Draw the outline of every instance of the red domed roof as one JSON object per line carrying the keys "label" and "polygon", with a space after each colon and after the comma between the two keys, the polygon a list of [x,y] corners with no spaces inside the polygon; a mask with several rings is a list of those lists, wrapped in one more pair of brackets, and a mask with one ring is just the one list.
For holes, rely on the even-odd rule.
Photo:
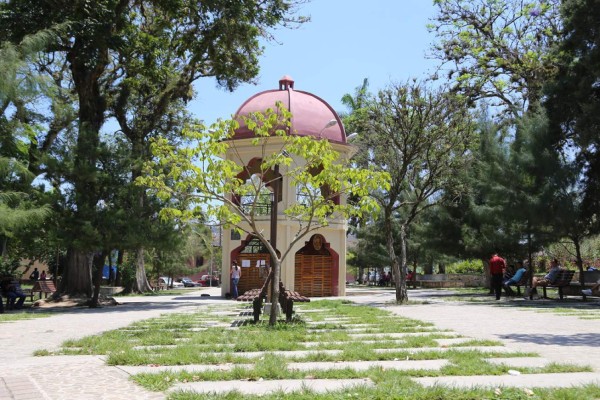
{"label": "red domed roof", "polygon": [[[286,108],[292,113],[291,133],[305,136],[309,135],[325,138],[333,142],[346,143],[346,136],[343,125],[338,115],[329,104],[317,96],[307,92],[293,90],[294,82],[287,74],[279,82],[279,89],[270,90],[261,92],[251,97],[242,104],[234,116],[244,116],[254,112],[263,112],[268,108],[275,108],[277,101],[281,101]],[[236,131],[232,139],[241,139],[253,137],[253,132],[240,120],[240,126]]]}

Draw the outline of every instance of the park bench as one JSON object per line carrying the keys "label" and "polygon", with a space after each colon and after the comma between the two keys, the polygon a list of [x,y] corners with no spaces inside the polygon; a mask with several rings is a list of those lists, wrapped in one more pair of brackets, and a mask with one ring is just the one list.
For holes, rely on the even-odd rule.
{"label": "park bench", "polygon": [[287,290],[284,286],[282,282],[279,283],[280,286],[279,301],[283,312],[285,313],[287,322],[291,321],[293,313],[293,308],[294,302],[310,302],[310,299],[294,291]]}
{"label": "park bench", "polygon": [[[515,286],[517,290],[517,295],[520,296],[521,294],[521,287],[522,285],[525,289],[529,286],[530,276],[530,270],[528,269],[523,275],[520,280],[516,283],[509,286]],[[513,277],[516,271],[512,272],[507,272],[504,277],[504,281],[509,279]]]}
{"label": "park bench", "polygon": [[[253,305],[253,309],[254,323],[258,322],[262,311],[263,302],[266,298],[273,273],[271,271],[268,276],[263,285],[260,289],[252,289],[245,292],[241,295],[237,297],[237,301],[252,301]],[[279,282],[280,291],[278,300],[282,310],[285,313],[287,322],[291,321],[293,313],[293,308],[294,302],[310,302],[310,299],[302,295],[297,292],[286,289],[282,282]]]}
{"label": "park bench", "polygon": [[237,301],[251,301],[253,304],[253,314],[255,323],[259,321],[260,315],[262,311],[263,302],[267,295],[269,284],[272,279],[273,272],[271,271],[268,276],[263,285],[260,289],[252,289],[245,292],[241,295],[237,297]]}
{"label": "park bench", "polygon": [[41,299],[43,293],[45,298],[57,291],[54,282],[50,280],[37,280],[34,284],[31,290],[31,300],[33,300],[34,293],[39,293],[39,298]]}
{"label": "park bench", "polygon": [[[543,289],[543,298],[547,298],[547,293],[546,288],[551,287],[558,288],[559,296],[562,301],[564,296],[563,289],[564,288],[569,286],[574,275],[576,271],[572,270],[560,270],[555,280],[549,284],[545,286],[541,286]],[[529,297],[533,300],[533,293],[531,292]]]}

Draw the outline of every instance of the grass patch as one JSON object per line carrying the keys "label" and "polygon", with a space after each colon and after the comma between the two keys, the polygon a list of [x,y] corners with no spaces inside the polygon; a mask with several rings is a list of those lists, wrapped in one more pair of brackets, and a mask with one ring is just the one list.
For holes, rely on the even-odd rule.
{"label": "grass patch", "polygon": [[[512,368],[524,374],[539,373],[560,373],[590,371],[589,367],[558,364],[550,364],[542,368],[516,368],[510,366],[510,357],[537,356],[533,353],[474,350],[465,347],[503,346],[500,342],[488,340],[471,340],[442,347],[437,340],[460,337],[435,330],[433,324],[392,315],[388,310],[356,305],[343,301],[323,300],[300,305],[295,323],[280,323],[273,327],[265,323],[244,323],[251,321],[251,316],[230,315],[223,317],[223,307],[240,311],[239,305],[220,305],[220,316],[211,315],[212,308],[204,308],[200,311],[169,315],[135,323],[125,328],[63,343],[60,353],[65,354],[105,354],[110,365],[146,365],[169,366],[198,364],[209,365],[231,364],[226,367],[200,372],[176,371],[136,374],[131,379],[150,390],[165,391],[178,382],[221,381],[234,388],[241,381],[292,379],[336,379],[369,378],[375,383],[375,387],[361,388],[318,394],[307,391],[291,394],[277,393],[260,398],[323,399],[359,398],[380,399],[398,398],[419,399],[522,398],[536,398],[538,391],[532,395],[518,390],[506,390],[499,396],[483,389],[457,390],[441,388],[425,389],[413,382],[409,377],[461,375],[504,375]],[[347,368],[322,370],[317,368],[306,371],[288,369],[286,365],[293,362],[342,361],[437,360],[446,359],[450,362],[439,370],[385,370],[376,366],[366,370]],[[257,398],[234,392],[222,395],[206,395],[178,392],[169,394],[169,399],[234,399]],[[507,358],[506,365],[488,363],[486,358]],[[578,398],[586,399],[587,388],[578,388]],[[286,354],[274,353],[283,351],[305,351],[302,353]],[[550,391],[540,391],[539,396],[545,395]],[[234,322],[237,328],[228,329]]]}
{"label": "grass patch", "polygon": [[19,310],[17,311],[10,311],[0,314],[0,323],[15,322],[13,321],[27,320],[48,317],[55,314],[31,312],[26,310]]}

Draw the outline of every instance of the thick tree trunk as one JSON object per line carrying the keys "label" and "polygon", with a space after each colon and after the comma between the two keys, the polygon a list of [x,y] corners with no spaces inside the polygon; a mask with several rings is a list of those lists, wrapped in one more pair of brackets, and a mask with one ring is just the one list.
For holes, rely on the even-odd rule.
{"label": "thick tree trunk", "polygon": [[429,275],[433,274],[433,261],[428,261],[428,262],[424,267],[424,274]]}
{"label": "thick tree trunk", "polygon": [[[145,269],[144,254],[144,244],[141,239],[136,250],[136,278],[132,291],[142,293],[152,291],[152,287],[148,281]],[[142,175],[142,164],[145,159],[146,152],[145,149],[144,138],[140,136],[132,136],[129,138],[132,142],[132,156],[133,160],[132,171],[132,180],[131,184],[134,185],[137,178]],[[143,229],[146,217],[144,212],[146,201],[146,195],[144,190],[140,188],[135,188],[137,200],[137,207],[135,210],[138,220],[138,226]]]}
{"label": "thick tree trunk", "polygon": [[62,294],[66,294],[70,296],[82,296],[91,297],[92,291],[92,258],[87,253],[80,250],[71,249],[67,249],[67,258],[64,273],[63,273],[58,292]]}
{"label": "thick tree trunk", "polygon": [[103,272],[104,263],[105,257],[111,253],[108,251],[104,251],[94,255],[93,263],[94,269],[94,290],[92,299],[90,300],[89,307],[92,308],[97,308],[99,305],[99,295],[100,291]]}
{"label": "thick tree trunk", "polygon": [[142,293],[147,292],[151,292],[152,288],[148,281],[145,269],[144,254],[144,247],[139,247],[136,251],[136,277],[134,285],[132,289],[133,292]]}

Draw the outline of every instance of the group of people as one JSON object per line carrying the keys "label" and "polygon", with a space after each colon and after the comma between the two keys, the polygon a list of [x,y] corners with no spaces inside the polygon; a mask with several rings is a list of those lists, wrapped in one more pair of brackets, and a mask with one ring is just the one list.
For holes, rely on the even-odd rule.
{"label": "group of people", "polygon": [[29,279],[33,282],[40,280],[46,280],[47,278],[46,271],[44,270],[42,270],[41,275],[37,268],[34,268],[34,271],[30,274]]}
{"label": "group of people", "polygon": [[[521,261],[517,262],[516,270],[513,266],[507,268],[505,260],[495,252],[489,262],[491,278],[491,286],[497,300],[500,300],[503,288],[508,296],[514,296],[514,292],[511,287],[518,284],[519,282],[527,272],[527,269]],[[533,277],[530,292],[527,296],[538,297],[537,287],[546,287],[556,281],[559,273],[562,269],[558,260],[555,257],[550,263],[547,273],[542,277]],[[600,279],[592,288],[582,290],[582,294],[590,296],[594,294],[600,294]]]}
{"label": "group of people", "polygon": [[[514,292],[511,287],[518,284],[522,277],[528,272],[522,261],[518,261],[516,269],[512,268],[507,268],[505,260],[496,253],[492,257],[489,262],[491,278],[491,285],[497,301],[500,300],[503,288],[509,296],[513,296]],[[552,259],[548,272],[544,277],[533,277],[532,282],[530,295],[537,296],[537,287],[542,287],[547,286],[555,281],[561,268],[557,259]]]}

